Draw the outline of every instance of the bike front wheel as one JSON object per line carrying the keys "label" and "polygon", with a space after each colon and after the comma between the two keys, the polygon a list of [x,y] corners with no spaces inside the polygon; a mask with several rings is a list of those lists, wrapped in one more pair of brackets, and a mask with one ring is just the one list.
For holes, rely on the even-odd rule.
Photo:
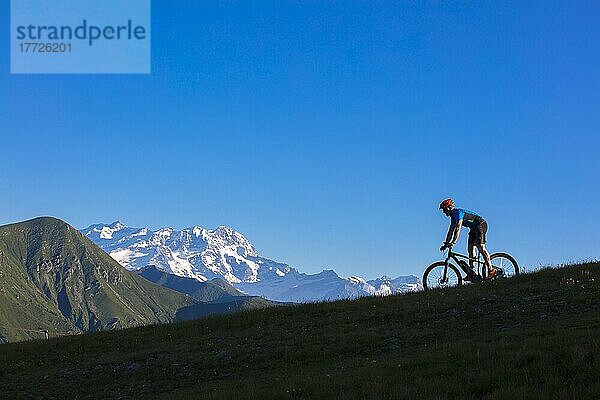
{"label": "bike front wheel", "polygon": [[509,277],[514,276],[519,274],[519,268],[517,263],[515,259],[510,255],[506,253],[495,253],[490,256],[490,260],[493,267],[502,271],[504,277]]}
{"label": "bike front wheel", "polygon": [[448,287],[457,286],[462,284],[462,276],[458,268],[449,262],[447,263],[440,261],[429,266],[425,271],[423,275],[423,285],[424,289],[443,288]]}

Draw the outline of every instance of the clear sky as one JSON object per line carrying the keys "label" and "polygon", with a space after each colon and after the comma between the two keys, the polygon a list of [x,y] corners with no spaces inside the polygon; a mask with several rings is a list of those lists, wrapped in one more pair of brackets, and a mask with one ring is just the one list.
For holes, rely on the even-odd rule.
{"label": "clear sky", "polygon": [[439,201],[451,195],[459,205],[480,213],[489,222],[488,246],[491,251],[508,250],[530,269],[543,264],[573,261],[600,256],[600,23],[600,1],[355,2],[210,2],[191,0],[154,0],[152,14],[152,75],[11,75],[9,52],[10,2],[0,0],[0,224],[46,215],[60,217],[78,228],[119,219],[131,226],[174,227],[229,225],[245,234],[262,255],[288,263],[310,273],[333,267],[342,276],[354,274],[369,278],[384,275],[417,274],[442,255],[438,251],[449,222],[438,210]]}

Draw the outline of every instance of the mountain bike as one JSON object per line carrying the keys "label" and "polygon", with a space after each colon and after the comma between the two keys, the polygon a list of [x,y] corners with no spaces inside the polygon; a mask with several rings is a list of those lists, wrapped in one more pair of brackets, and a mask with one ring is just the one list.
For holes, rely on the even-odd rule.
{"label": "mountain bike", "polygon": [[[423,285],[424,289],[462,285],[466,275],[470,268],[468,261],[473,261],[474,269],[476,276],[473,282],[479,282],[484,281],[487,276],[487,268],[483,256],[477,252],[477,256],[471,259],[468,255],[457,253],[452,251],[452,247],[448,248],[445,260],[434,263],[427,267],[423,275]],[[513,276],[519,274],[519,267],[514,257],[507,253],[498,252],[490,255],[490,260],[493,268],[498,269],[499,273],[494,276],[493,280],[500,278]]]}

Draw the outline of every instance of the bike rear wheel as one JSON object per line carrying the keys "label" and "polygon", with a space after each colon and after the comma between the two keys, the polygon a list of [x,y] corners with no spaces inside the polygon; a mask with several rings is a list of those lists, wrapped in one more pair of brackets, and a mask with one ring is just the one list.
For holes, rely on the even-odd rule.
{"label": "bike rear wheel", "polygon": [[510,255],[506,253],[495,253],[490,256],[491,263],[494,268],[498,268],[502,270],[504,277],[509,277],[514,276],[519,274],[519,268],[517,263],[515,259]]}
{"label": "bike rear wheel", "polygon": [[462,284],[462,276],[458,268],[449,262],[447,263],[440,261],[429,266],[425,271],[423,275],[423,285],[424,289],[443,288],[448,287],[457,286]]}

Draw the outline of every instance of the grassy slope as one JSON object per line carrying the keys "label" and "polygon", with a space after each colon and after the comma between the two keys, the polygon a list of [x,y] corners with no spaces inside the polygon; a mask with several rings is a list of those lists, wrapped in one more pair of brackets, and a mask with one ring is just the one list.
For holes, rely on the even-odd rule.
{"label": "grassy slope", "polygon": [[79,331],[71,322],[66,320],[55,305],[45,300],[43,292],[32,282],[27,273],[5,248],[4,243],[0,240],[0,327],[0,343],[5,336],[11,339],[40,338],[40,333],[36,330],[41,329],[64,332],[71,330]]}
{"label": "grassy slope", "polygon": [[237,290],[222,279],[217,279],[205,282],[201,282],[195,279],[182,277],[159,270],[155,266],[150,266],[138,271],[139,275],[152,282],[161,286],[184,293],[201,302],[224,302],[236,300],[240,297],[244,297],[243,293]]}
{"label": "grassy slope", "polygon": [[62,221],[54,218],[37,218],[32,220],[0,227],[0,340],[12,341],[40,337],[35,330],[41,328],[60,333],[86,331],[172,321],[178,309],[194,303],[188,297],[153,284],[134,273],[129,272],[75,229]]}
{"label": "grassy slope", "polygon": [[182,308],[177,312],[175,320],[178,322],[196,319],[214,314],[219,314],[236,313],[242,311],[246,311],[265,308],[280,305],[291,305],[291,303],[278,303],[258,297],[244,296],[236,299],[236,300],[225,302],[203,303]]}
{"label": "grassy slope", "polygon": [[238,399],[253,398],[401,399],[406,398],[435,399],[600,399],[600,263],[590,263],[520,276],[513,279],[458,288],[387,297],[273,308],[208,318],[174,325],[156,326],[0,346],[0,391],[7,398],[103,398],[116,397],[181,399],[186,398]]}

